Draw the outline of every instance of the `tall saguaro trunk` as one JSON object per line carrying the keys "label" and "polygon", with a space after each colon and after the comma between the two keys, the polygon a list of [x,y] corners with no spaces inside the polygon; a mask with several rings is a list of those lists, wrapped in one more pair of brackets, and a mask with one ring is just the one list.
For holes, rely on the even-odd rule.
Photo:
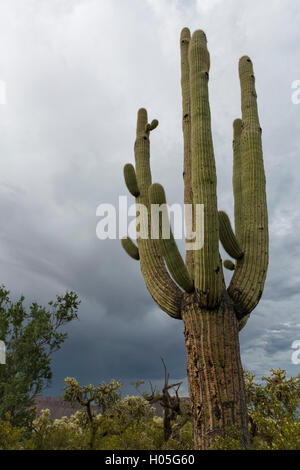
{"label": "tall saguaro trunk", "polygon": [[[150,134],[158,125],[157,119],[148,124],[147,110],[141,108],[138,112],[135,146],[135,167],[128,163],[124,168],[125,182],[130,193],[137,199],[137,234],[138,246],[127,236],[122,241],[123,247],[129,256],[140,261],[141,270],[148,290],[159,307],[173,318],[183,320],[186,349],[189,390],[194,419],[194,449],[209,449],[217,437],[225,436],[228,429],[234,427],[239,431],[244,447],[249,444],[246,399],[239,345],[239,332],[243,327],[262,296],[268,264],[268,220],[260,124],[258,115],[253,66],[249,57],[243,56],[239,61],[242,119],[234,120],[233,163],[233,183],[235,227],[234,231],[227,213],[218,210],[216,186],[217,180],[212,136],[208,86],[210,66],[210,57],[205,33],[199,30],[194,32],[192,38],[188,28],[183,28],[180,39],[181,53],[181,75],[183,116],[182,125],[184,141],[184,203],[193,206],[192,223],[187,232],[195,232],[198,226],[196,218],[199,205],[204,208],[204,227],[200,227],[204,244],[196,245],[193,251],[188,243],[185,262],[178,249],[172,233],[166,237],[163,217],[154,220],[151,210],[155,204],[166,214],[166,196],[161,184],[152,184],[150,164]],[[235,272],[226,290],[222,266]],[[232,260],[222,262],[219,251],[219,240]]]}
{"label": "tall saguaro trunk", "polygon": [[218,309],[211,311],[200,307],[199,302],[194,294],[185,295],[182,314],[186,349],[189,391],[194,421],[194,435],[195,449],[208,449],[213,443],[215,438],[224,435],[224,430],[235,426],[241,437],[246,448],[249,443],[245,391],[242,366],[240,356],[238,321],[230,301],[224,292],[225,299]]}

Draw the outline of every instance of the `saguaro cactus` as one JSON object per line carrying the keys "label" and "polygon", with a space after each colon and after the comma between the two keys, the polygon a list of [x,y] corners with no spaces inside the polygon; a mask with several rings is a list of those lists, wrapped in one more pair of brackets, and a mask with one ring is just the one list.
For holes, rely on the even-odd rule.
{"label": "saguaro cactus", "polygon": [[[167,314],[184,322],[189,391],[194,420],[194,443],[196,449],[208,449],[217,436],[223,436],[228,427],[236,426],[246,447],[248,443],[248,427],[243,374],[240,356],[239,333],[259,301],[263,291],[268,262],[268,223],[260,125],[258,116],[254,74],[251,59],[243,56],[239,61],[242,119],[234,120],[233,161],[233,183],[235,227],[234,231],[226,213],[218,212],[216,189],[216,173],[212,138],[208,88],[210,61],[205,32],[198,30],[191,36],[188,27],[181,31],[181,73],[183,116],[184,158],[184,203],[193,205],[193,214],[197,204],[204,204],[204,246],[200,249],[187,251],[185,263],[178,250],[172,234],[169,239],[164,239],[160,225],[158,239],[151,238],[151,204],[166,204],[165,194],[161,185],[151,182],[149,133],[159,124],[156,120],[149,124],[146,109],[138,110],[135,150],[135,167],[126,164],[124,171],[126,184],[137,203],[147,207],[148,215],[142,217],[137,205],[137,219],[139,234],[143,225],[148,237],[138,236],[138,247],[127,237],[121,244],[132,258],[139,260],[147,288],[155,301]],[[225,285],[219,247],[219,239],[227,253],[236,261],[225,260],[224,266],[234,271],[229,287]]]}

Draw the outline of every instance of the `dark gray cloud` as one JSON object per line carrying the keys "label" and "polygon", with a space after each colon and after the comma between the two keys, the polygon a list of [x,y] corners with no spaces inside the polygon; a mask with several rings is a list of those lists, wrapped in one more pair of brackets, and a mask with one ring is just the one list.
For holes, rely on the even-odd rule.
{"label": "dark gray cloud", "polygon": [[23,293],[29,301],[35,300],[44,303],[67,289],[74,289],[82,300],[79,314],[80,320],[69,327],[69,339],[54,359],[54,378],[51,393],[58,393],[65,375],[77,376],[83,383],[120,378],[124,383],[143,378],[157,382],[162,375],[161,356],[165,358],[172,378],[185,380],[186,370],[182,324],[169,318],[157,308],[146,289],[137,263],[126,257],[118,240],[101,241],[96,238],[96,207],[103,202],[117,205],[119,195],[127,195],[121,171],[125,163],[132,162],[136,112],[141,105],[148,108],[150,119],[159,118],[160,124],[151,139],[153,180],[161,182],[165,186],[169,203],[175,203],[183,192],[179,36],[182,27],[203,28],[207,33],[211,55],[210,96],[213,132],[218,176],[218,205],[233,217],[232,172],[232,122],[240,113],[240,94],[237,68],[239,57],[248,53],[254,62],[263,138],[269,209],[271,251],[269,273],[263,298],[241,336],[241,349],[244,366],[262,375],[271,367],[282,367],[293,373],[299,372],[299,367],[291,364],[291,343],[300,337],[299,327],[300,275],[299,265],[300,203],[299,169],[300,141],[299,123],[300,107],[291,102],[291,83],[299,78],[300,6],[292,0],[273,0],[271,10],[269,0],[190,0],[184,3],[177,0],[100,0],[25,0],[0,3],[0,78],[6,82],[8,104],[0,106],[0,212],[2,220],[0,235],[1,280],[16,298]]}

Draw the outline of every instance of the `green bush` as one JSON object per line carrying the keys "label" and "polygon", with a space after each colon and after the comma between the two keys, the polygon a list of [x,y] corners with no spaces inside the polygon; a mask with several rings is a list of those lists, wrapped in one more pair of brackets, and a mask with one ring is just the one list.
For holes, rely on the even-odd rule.
{"label": "green bush", "polygon": [[[255,375],[245,371],[245,381],[246,387],[249,422],[249,430],[252,450],[300,450],[300,421],[299,417],[300,395],[300,373],[296,377],[286,378],[286,372],[280,369],[277,370],[271,369],[271,376],[262,378],[263,382],[259,383],[255,382]],[[225,437],[217,439],[213,445],[213,449],[237,450],[243,448],[236,430],[230,429]]]}
{"label": "green bush", "polygon": [[0,450],[24,450],[33,449],[34,447],[31,441],[24,439],[24,429],[19,427],[14,426],[11,422],[11,417],[10,413],[7,413],[4,419],[0,419]]}
{"label": "green bush", "polygon": [[[43,410],[28,429],[14,426],[8,413],[0,422],[0,449],[77,450],[97,449],[102,450],[193,450],[192,422],[183,405],[181,414],[172,421],[171,437],[165,442],[163,419],[156,416],[149,402],[141,397],[134,396],[121,399],[118,390],[122,384],[115,381],[95,387],[91,385],[84,387],[80,386],[76,379],[66,379],[65,398],[73,403],[80,403],[82,408],[68,418],[52,419],[49,410]],[[249,429],[251,441],[250,449],[265,450],[300,450],[300,422],[298,410],[300,403],[300,376],[286,378],[286,371],[279,370],[271,370],[271,375],[263,378],[263,383],[256,382],[253,374],[245,372],[249,419]],[[211,449],[217,450],[243,450],[238,432],[232,427],[224,437],[217,439]],[[101,407],[101,413],[97,414],[91,404],[91,398]],[[30,439],[25,439],[26,433],[31,435]]]}

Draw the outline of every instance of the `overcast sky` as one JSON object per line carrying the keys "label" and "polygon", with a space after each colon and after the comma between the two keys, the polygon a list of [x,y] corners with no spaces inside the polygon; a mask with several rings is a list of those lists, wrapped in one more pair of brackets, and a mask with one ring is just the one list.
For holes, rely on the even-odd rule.
{"label": "overcast sky", "polygon": [[160,357],[164,358],[172,379],[184,381],[181,393],[186,393],[186,365],[182,322],[171,319],[157,307],[145,287],[138,263],[128,258],[117,240],[100,241],[96,236],[96,208],[101,203],[117,204],[119,195],[128,195],[123,180],[123,165],[132,161],[137,109],[143,106],[148,109],[150,120],[157,118],[161,124],[151,135],[151,156],[153,180],[163,184],[170,204],[183,201],[180,66],[179,38],[182,27],[206,31],[211,56],[210,95],[214,144],[217,168],[219,208],[233,216],[232,173],[232,121],[240,115],[240,92],[238,74],[238,60],[242,55],[249,54],[254,64],[264,151],[270,230],[270,261],[267,281],[262,299],[240,337],[243,366],[261,375],[279,366],[292,374],[300,373],[300,366],[291,363],[292,342],[300,339],[300,205],[300,106],[292,103],[292,82],[300,79],[300,3],[294,0],[143,0],[0,0],[0,78],[6,85],[6,104],[0,105],[0,279],[16,299],[23,293],[27,300],[45,303],[68,290],[76,290],[81,300],[79,319],[68,328],[69,337],[53,361],[53,383],[47,394],[60,394],[64,376],[75,376],[84,384],[120,379],[124,384],[124,392],[132,393],[129,383],[143,378],[159,384],[163,372]]}

